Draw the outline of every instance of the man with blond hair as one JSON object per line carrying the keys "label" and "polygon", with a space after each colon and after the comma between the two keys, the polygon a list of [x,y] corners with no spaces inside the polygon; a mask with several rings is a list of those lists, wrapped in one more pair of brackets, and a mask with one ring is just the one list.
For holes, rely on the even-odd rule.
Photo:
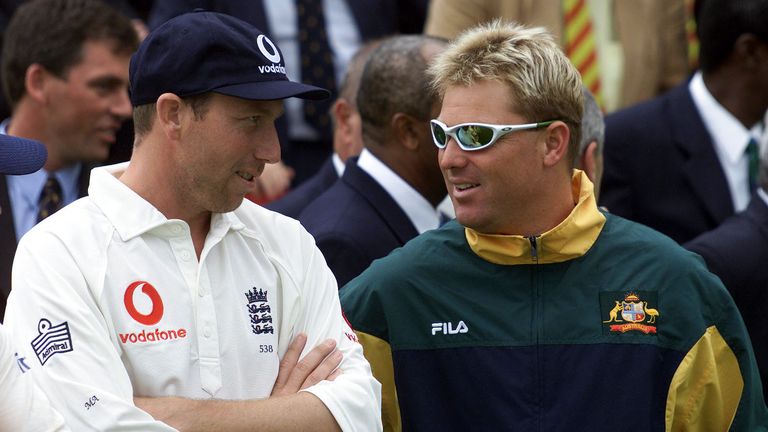
{"label": "man with blond hair", "polygon": [[[595,431],[630,428],[645,431],[683,430],[742,431],[766,430],[768,418],[754,357],[740,314],[719,280],[708,272],[700,260],[655,231],[598,210],[592,184],[583,172],[572,168],[581,132],[583,97],[580,76],[545,30],[495,22],[466,32],[437,57],[432,66],[433,83],[442,99],[441,111],[431,126],[439,162],[458,220],[420,236],[373,265],[341,290],[342,305],[382,386],[384,429],[418,431],[500,430]],[[621,308],[611,315],[618,301]]]}

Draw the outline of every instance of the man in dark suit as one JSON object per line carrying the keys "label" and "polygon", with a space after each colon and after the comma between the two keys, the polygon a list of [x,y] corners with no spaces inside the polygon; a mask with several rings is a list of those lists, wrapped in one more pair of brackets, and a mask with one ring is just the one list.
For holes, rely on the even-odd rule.
{"label": "man in dark suit", "polygon": [[744,211],[728,219],[716,229],[701,235],[683,246],[701,255],[705,260],[710,271],[718,275],[731,294],[742,315],[751,338],[761,377],[764,393],[768,398],[768,329],[762,307],[768,303],[768,216],[768,159],[768,152],[763,151],[760,175],[760,187]]}
{"label": "man in dark suit", "polygon": [[318,171],[310,178],[281,198],[265,206],[270,209],[290,217],[297,218],[308,204],[335,183],[340,177],[344,170],[344,165],[349,158],[359,155],[363,147],[360,115],[357,108],[356,99],[361,76],[366,62],[373,50],[381,44],[381,38],[367,43],[354,55],[350,62],[338,96],[331,109],[334,127],[333,138],[334,154],[325,161]]}
{"label": "man in dark suit", "polygon": [[59,208],[85,195],[91,164],[105,160],[115,139],[115,133],[132,111],[127,91],[129,58],[138,44],[137,36],[129,20],[112,8],[99,1],[89,0],[35,0],[19,7],[6,30],[3,47],[2,78],[3,89],[12,107],[12,117],[0,124],[0,133],[33,139],[42,142],[47,148],[48,158],[42,170],[24,176],[0,177],[0,267],[0,316],[4,313],[6,297],[10,291],[11,267],[18,239],[35,224]]}
{"label": "man in dark suit", "polygon": [[745,208],[750,196],[749,151],[755,147],[750,143],[762,128],[760,121],[768,105],[768,29],[763,23],[768,19],[768,3],[761,0],[732,1],[726,0],[707,0],[701,7],[698,24],[701,69],[690,81],[651,101],[618,112],[606,118],[605,169],[600,204],[605,206],[613,213],[655,228],[682,243],[716,227],[732,214]]}
{"label": "man in dark suit", "polygon": [[[153,28],[171,17],[199,8],[229,14],[249,22],[266,33],[278,46],[285,47],[283,54],[287,57],[288,75],[309,83],[332,89],[341,81],[345,65],[353,53],[366,41],[397,33],[421,33],[429,0],[300,0],[273,2],[266,2],[262,0],[249,0],[246,7],[242,0],[164,0],[156,2],[149,20],[149,27]],[[317,125],[307,117],[304,101],[287,101],[286,114],[278,124],[282,151],[282,161],[294,170],[293,187],[297,186],[316,173],[332,152],[332,136],[330,124]],[[299,12],[310,7],[321,7],[325,33],[322,37],[311,36],[322,50],[330,49],[329,55],[333,60],[333,71],[324,73],[315,81],[302,70],[301,33],[309,29],[300,28]],[[318,111],[326,112],[330,107],[321,103],[316,106]],[[314,68],[320,65],[317,61],[307,61]],[[327,39],[328,45],[319,42]]]}
{"label": "man in dark suit", "polygon": [[359,158],[350,160],[341,179],[304,209],[299,219],[312,235],[341,287],[364,270],[374,259],[382,257],[420,233],[439,226],[439,214],[435,208],[446,195],[446,189],[437,162],[437,150],[431,139],[428,122],[436,113],[438,108],[436,96],[429,90],[426,69],[431,58],[445,47],[442,40],[424,36],[398,36],[383,42],[368,61],[361,79],[357,100],[362,122],[364,148]]}

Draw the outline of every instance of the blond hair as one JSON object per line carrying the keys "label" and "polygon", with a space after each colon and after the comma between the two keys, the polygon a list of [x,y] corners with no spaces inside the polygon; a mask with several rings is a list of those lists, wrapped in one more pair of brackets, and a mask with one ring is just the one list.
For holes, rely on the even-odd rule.
{"label": "blond hair", "polygon": [[578,72],[561,50],[552,37],[543,27],[529,28],[522,25],[495,20],[469,29],[460,34],[433,62],[429,70],[433,86],[441,98],[450,86],[467,86],[482,81],[497,81],[507,85],[514,103],[510,110],[523,116],[530,122],[561,120],[570,128],[569,155],[574,156],[578,150],[583,109],[582,81]]}

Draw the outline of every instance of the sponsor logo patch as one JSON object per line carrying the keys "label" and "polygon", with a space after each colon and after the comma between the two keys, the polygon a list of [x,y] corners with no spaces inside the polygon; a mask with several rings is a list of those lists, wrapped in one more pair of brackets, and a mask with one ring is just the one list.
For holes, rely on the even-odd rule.
{"label": "sponsor logo patch", "polygon": [[[164,304],[157,290],[149,283],[145,281],[135,281],[128,286],[124,294],[124,304],[129,315],[136,321],[144,325],[150,326],[158,323],[162,318],[164,311]],[[134,293],[139,287],[141,292],[147,296],[151,302],[151,309],[149,313],[145,314],[138,311],[134,302]]]}
{"label": "sponsor logo patch", "polygon": [[264,35],[259,35],[256,40],[257,46],[259,50],[270,62],[274,63],[278,63],[282,60],[279,52],[277,48],[274,44],[269,38]]}
{"label": "sponsor logo patch", "polygon": [[[128,285],[124,294],[124,305],[129,316],[135,321],[145,326],[154,326],[162,320],[164,313],[164,304],[162,298],[156,288],[147,281],[135,281]],[[122,344],[135,344],[154,343],[186,338],[187,330],[183,328],[173,329],[163,329],[159,327],[144,329],[138,332],[117,333]],[[136,306],[138,296],[140,305],[143,306],[141,311]]]}
{"label": "sponsor logo patch", "polygon": [[70,330],[66,321],[60,324],[53,326],[49,320],[42,318],[38,324],[38,334],[31,343],[32,348],[42,366],[55,354],[69,352],[73,350]]}
{"label": "sponsor logo patch", "polygon": [[619,292],[606,292],[600,294],[601,312],[603,317],[602,321],[604,332],[613,333],[623,333],[635,331],[647,334],[657,334],[658,319],[662,316],[656,307],[657,301],[656,292],[633,291],[625,293]]}
{"label": "sponsor logo patch", "polygon": [[431,334],[434,336],[439,333],[446,335],[450,335],[468,333],[468,328],[464,321],[460,321],[456,324],[449,322],[438,322],[432,323]]}

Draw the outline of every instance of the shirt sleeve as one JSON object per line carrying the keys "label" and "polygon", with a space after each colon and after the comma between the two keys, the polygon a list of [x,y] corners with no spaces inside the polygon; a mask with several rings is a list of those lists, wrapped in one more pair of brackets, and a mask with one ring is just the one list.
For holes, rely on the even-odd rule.
{"label": "shirt sleeve", "polygon": [[[390,431],[397,432],[402,430],[401,418],[394,376],[394,367],[391,347],[387,337],[387,327],[381,303],[375,285],[371,280],[370,274],[375,272],[367,271],[344,286],[340,293],[342,308],[351,325],[355,330],[363,349],[366,359],[370,362],[373,375],[382,384],[382,419],[384,431]],[[377,275],[372,278],[378,281],[384,280]]]}
{"label": "shirt sleeve", "polygon": [[319,398],[331,412],[343,431],[381,431],[381,386],[372,375],[370,365],[363,355],[362,348],[354,332],[342,315],[336,281],[310,235],[303,232],[301,250],[308,251],[306,256],[303,281],[299,281],[303,305],[292,309],[297,312],[295,333],[306,332],[308,339],[304,354],[327,338],[335,339],[339,350],[344,354],[340,367],[342,374],[333,381],[324,381],[305,390]]}
{"label": "shirt sleeve", "polygon": [[32,376],[35,371],[31,366],[28,358],[19,355],[18,350],[14,349],[10,335],[4,327],[0,326],[0,392],[3,396],[0,400],[0,431],[69,431],[64,425],[63,417],[52,408],[45,394],[35,385]]}
{"label": "shirt sleeve", "polygon": [[99,308],[97,296],[85,282],[82,271],[65,245],[56,237],[44,231],[34,231],[26,235],[20,243],[14,261],[12,276],[12,290],[6,310],[5,322],[13,334],[13,340],[31,366],[36,368],[35,381],[73,430],[120,430],[171,431],[176,430],[155,420],[148,414],[134,405],[132,388],[129,375],[121,359],[119,349],[111,339],[111,324],[106,321]]}

